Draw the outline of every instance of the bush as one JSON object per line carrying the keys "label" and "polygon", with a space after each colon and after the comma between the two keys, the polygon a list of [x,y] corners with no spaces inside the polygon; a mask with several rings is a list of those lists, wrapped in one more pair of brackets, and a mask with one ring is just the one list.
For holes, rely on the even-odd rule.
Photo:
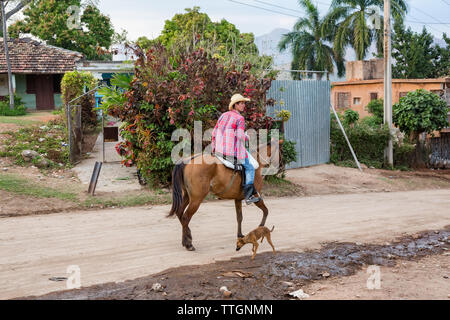
{"label": "bush", "polygon": [[394,166],[397,167],[407,167],[407,168],[411,167],[412,162],[415,154],[415,145],[413,144],[405,143],[401,145],[397,144],[394,144]]}
{"label": "bush", "polygon": [[[381,168],[384,162],[384,150],[388,143],[390,134],[387,126],[372,127],[361,121],[356,122],[352,128],[346,122],[341,120],[349,140],[360,162],[370,166]],[[331,132],[330,130],[331,143],[330,162],[337,164],[346,161],[352,161],[353,157],[343,134],[335,118],[334,113],[331,116]]]}
{"label": "bush", "polygon": [[363,118],[359,121],[363,124],[373,128],[378,128],[382,126],[383,125],[383,121],[380,122],[380,120],[378,117],[374,116],[367,116]]}
{"label": "bush", "polygon": [[[366,117],[360,120],[352,127],[347,124],[341,119],[347,135],[357,156],[359,161],[370,167],[379,168],[384,168],[384,149],[387,147],[389,139],[389,128],[385,125],[380,125],[376,116]],[[340,166],[351,167],[357,167],[346,141],[341,131],[333,114],[331,116],[331,149],[330,162]],[[394,166],[398,168],[410,168],[415,152],[415,145],[394,140]]]}
{"label": "bush", "polygon": [[[118,147],[120,151],[136,163],[140,172],[147,182],[168,184],[173,166],[171,152],[175,144],[171,139],[172,133],[176,128],[184,128],[192,132],[194,121],[202,121],[204,131],[213,127],[221,113],[228,111],[229,100],[232,95],[239,92],[251,98],[244,115],[247,119],[246,128],[261,129],[259,128],[271,129],[273,119],[265,115],[265,106],[274,102],[266,100],[265,95],[271,84],[271,79],[258,79],[250,73],[251,65],[245,65],[242,71],[226,68],[215,58],[211,57],[202,49],[187,53],[182,49],[178,52],[170,52],[162,45],[156,45],[145,51],[136,47],[135,75],[128,89],[118,96],[116,91],[105,97],[109,104],[108,109],[110,115],[119,118],[124,124],[120,134],[127,142]],[[116,95],[116,102],[109,98]]]}
{"label": "bush", "polygon": [[26,115],[27,111],[26,112],[27,109],[25,105],[22,101],[21,97],[20,97],[16,95],[14,97],[14,108],[12,111],[10,108],[9,99],[9,95],[5,97],[5,100],[1,101],[0,102],[0,116],[19,116]]}
{"label": "bush", "polygon": [[[70,71],[72,72],[66,72],[61,82],[62,99],[65,106],[74,99],[81,96],[85,92],[84,89],[91,90],[97,86],[98,82],[90,72]],[[97,126],[97,115],[94,109],[95,105],[95,93],[93,92],[72,103],[72,105],[81,105],[82,115],[82,123],[83,131],[89,130]],[[64,119],[68,119],[66,115]],[[75,108],[71,109],[75,111]]]}
{"label": "bush", "polygon": [[437,95],[423,89],[419,89],[413,92],[410,92],[397,103],[393,108],[393,120],[402,132],[409,134],[412,141],[416,141],[420,133],[431,133],[434,131],[438,131],[447,126],[448,126],[448,108],[446,102]]}
{"label": "bush", "polygon": [[280,146],[281,153],[280,156],[279,171],[275,176],[279,177],[284,178],[285,176],[286,167],[289,163],[297,161],[297,152],[295,148],[296,142],[294,141],[286,140],[282,135],[279,139],[283,139],[283,143]]}
{"label": "bush", "polygon": [[359,113],[350,109],[347,109],[344,114],[344,122],[349,126],[351,126],[355,124],[359,119]]}
{"label": "bush", "polygon": [[282,165],[285,166],[292,162],[298,161],[297,160],[297,153],[295,148],[296,142],[294,141],[284,140],[281,147],[282,150],[281,155]]}
{"label": "bush", "polygon": [[384,120],[384,100],[382,99],[377,99],[370,101],[366,107],[366,110],[370,113],[375,117],[374,120],[378,120],[377,121],[379,125],[383,124]]}

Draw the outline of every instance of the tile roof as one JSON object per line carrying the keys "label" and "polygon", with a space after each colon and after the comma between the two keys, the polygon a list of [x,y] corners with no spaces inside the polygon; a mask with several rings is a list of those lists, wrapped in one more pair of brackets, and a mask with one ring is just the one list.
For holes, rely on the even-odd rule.
{"label": "tile roof", "polygon": [[[12,73],[19,74],[39,73],[44,74],[58,74],[74,70],[77,62],[83,58],[83,54],[76,52],[48,45],[30,38],[21,38],[19,39],[9,39],[8,43],[10,59],[12,67]],[[3,38],[0,38],[0,73],[7,73],[7,68],[3,42]]]}

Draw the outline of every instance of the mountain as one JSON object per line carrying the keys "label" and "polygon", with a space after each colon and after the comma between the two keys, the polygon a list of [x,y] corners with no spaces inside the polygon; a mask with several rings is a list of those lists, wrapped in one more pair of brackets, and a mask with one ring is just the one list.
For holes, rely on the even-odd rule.
{"label": "mountain", "polygon": [[269,33],[255,38],[255,42],[258,48],[260,54],[272,56],[274,59],[274,65],[277,66],[288,64],[290,64],[292,60],[292,56],[289,49],[282,53],[279,52],[278,48],[278,44],[281,39],[283,35],[291,31],[287,29],[277,28],[279,29],[275,29]]}
{"label": "mountain", "polygon": [[[289,49],[281,53],[280,53],[278,49],[278,45],[283,35],[290,32],[290,30],[281,28],[277,28],[269,33],[255,38],[255,43],[257,46],[260,54],[272,56],[274,59],[274,68],[281,70],[287,70],[291,68],[290,66],[292,59],[292,55]],[[346,51],[345,57],[346,61],[352,61],[356,59],[356,55],[353,49],[349,48]],[[367,59],[371,59],[374,57],[373,53],[376,53],[376,49],[375,45],[371,45]],[[330,75],[330,81],[344,81],[346,77],[339,78],[336,73],[334,75]],[[289,78],[289,72],[281,72],[279,79],[285,79]]]}

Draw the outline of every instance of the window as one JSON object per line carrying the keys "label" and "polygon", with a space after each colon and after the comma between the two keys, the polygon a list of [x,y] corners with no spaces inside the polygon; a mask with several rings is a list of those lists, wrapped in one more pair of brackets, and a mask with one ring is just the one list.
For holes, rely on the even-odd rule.
{"label": "window", "polygon": [[379,99],[378,98],[378,93],[374,92],[376,93],[370,93],[370,101],[375,100]]}
{"label": "window", "polygon": [[53,83],[54,93],[61,93],[61,83],[63,76],[62,74],[55,74],[57,75],[53,75]]}
{"label": "window", "polygon": [[353,104],[356,105],[360,105],[361,103],[361,99],[360,97],[357,97],[353,98]]}
{"label": "window", "polygon": [[26,93],[29,94],[36,94],[36,76],[34,75],[26,75]]}
{"label": "window", "polygon": [[338,109],[342,109],[350,107],[350,93],[348,92],[340,92],[336,94],[337,100],[337,107]]}

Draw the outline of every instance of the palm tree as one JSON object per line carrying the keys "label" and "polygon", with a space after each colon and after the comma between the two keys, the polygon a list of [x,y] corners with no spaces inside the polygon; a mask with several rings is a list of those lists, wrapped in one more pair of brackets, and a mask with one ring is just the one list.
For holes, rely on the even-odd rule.
{"label": "palm tree", "polygon": [[[290,67],[294,70],[303,70],[326,71],[334,73],[335,63],[340,77],[344,74],[344,64],[342,56],[335,54],[331,45],[332,41],[332,36],[335,31],[335,26],[330,25],[326,26],[324,24],[325,18],[320,18],[318,8],[312,4],[312,0],[299,0],[299,4],[306,12],[307,16],[299,19],[295,25],[293,30],[283,36],[278,45],[280,53],[290,47],[293,56],[293,60]],[[294,79],[300,79],[300,73],[292,73]],[[323,76],[318,73],[318,80]]]}
{"label": "palm tree", "polygon": [[[356,51],[357,60],[363,60],[366,56],[371,45],[375,41],[377,46],[377,50],[379,54],[383,52],[383,39],[384,35],[383,24],[383,18],[381,14],[378,16],[376,10],[383,10],[384,4],[384,0],[332,0],[330,12],[326,17],[325,25],[338,26],[334,39],[334,50],[336,54],[343,55],[346,47],[350,46]],[[407,11],[406,0],[391,0],[392,14],[394,17],[402,19]],[[379,22],[374,25],[374,18],[380,18]]]}

